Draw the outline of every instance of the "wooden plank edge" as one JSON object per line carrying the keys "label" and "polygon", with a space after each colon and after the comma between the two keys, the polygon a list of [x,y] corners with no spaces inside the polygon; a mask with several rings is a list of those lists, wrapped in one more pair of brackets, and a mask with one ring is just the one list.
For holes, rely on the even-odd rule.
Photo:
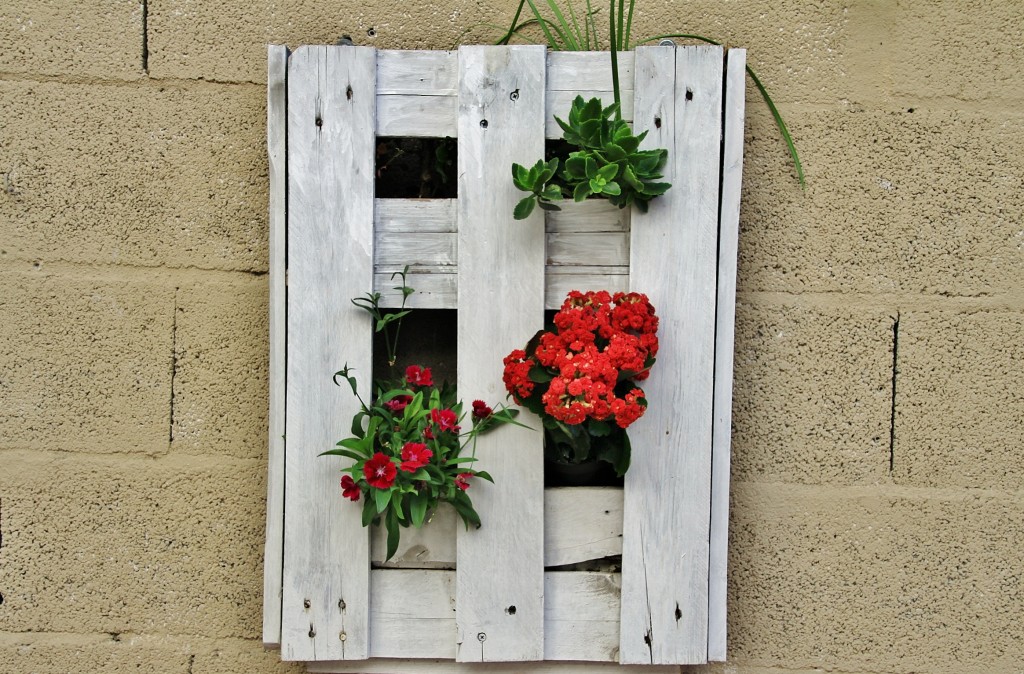
{"label": "wooden plank edge", "polygon": [[372,659],[361,663],[331,662],[309,663],[307,671],[324,674],[332,673],[339,674],[590,674],[596,671],[613,672],[617,674],[677,674],[681,670],[676,666],[622,666],[615,663],[556,661],[509,663],[457,663],[450,660]]}
{"label": "wooden plank edge", "polygon": [[709,572],[709,603],[708,660],[715,662],[726,661],[728,524],[731,436],[731,422],[735,319],[735,308],[740,202],[741,195],[745,104],[745,49],[731,49],[727,52],[722,163],[722,185],[719,227],[719,247],[713,415],[711,529]]}
{"label": "wooden plank edge", "polygon": [[263,642],[265,648],[279,648],[281,640],[281,618],[283,574],[285,409],[286,289],[285,283],[286,265],[286,87],[288,48],[283,45],[268,45],[267,134],[270,189],[269,198],[269,410],[266,534],[264,555]]}

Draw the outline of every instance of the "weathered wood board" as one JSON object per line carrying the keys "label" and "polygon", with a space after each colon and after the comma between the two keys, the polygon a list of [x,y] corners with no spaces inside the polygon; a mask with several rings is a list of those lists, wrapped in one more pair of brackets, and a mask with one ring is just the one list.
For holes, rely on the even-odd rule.
{"label": "weathered wood board", "polygon": [[708,583],[716,291],[719,158],[721,129],[723,50],[685,47],[673,50],[639,50],[636,58],[637,80],[654,85],[636,89],[636,129],[649,131],[645,146],[669,148],[666,178],[674,187],[652,203],[648,214],[633,214],[630,289],[647,293],[660,316],[659,338],[663,347],[645,389],[650,405],[643,420],[630,429],[631,442],[638,448],[625,481],[621,663],[690,664],[708,661]]}
{"label": "weathered wood board", "polygon": [[[480,399],[493,403],[506,398],[501,378],[503,357],[526,341],[544,320],[544,219],[540,210],[523,222],[511,218],[518,195],[507,189],[512,162],[527,164],[543,154],[544,78],[545,49],[540,46],[509,47],[464,47],[459,50],[460,78],[458,185],[459,259],[458,288],[458,390],[465,401]],[[474,487],[474,504],[485,526],[475,530],[458,529],[457,566],[457,660],[463,662],[535,661],[544,659],[543,514],[543,435],[526,427],[510,426],[480,437],[475,448],[482,465],[500,477],[500,487],[480,480]],[[523,423],[539,429],[539,420],[524,412]]]}

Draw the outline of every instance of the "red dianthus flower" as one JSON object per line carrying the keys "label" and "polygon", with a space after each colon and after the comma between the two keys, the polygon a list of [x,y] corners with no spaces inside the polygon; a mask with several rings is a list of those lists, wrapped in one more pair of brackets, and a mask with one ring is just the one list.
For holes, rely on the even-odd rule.
{"label": "red dianthus flower", "polygon": [[376,452],[373,457],[364,464],[363,472],[368,484],[373,487],[381,489],[387,489],[391,487],[397,474],[397,468],[388,456],[381,452]]}
{"label": "red dianthus flower", "polygon": [[403,447],[401,453],[402,462],[399,468],[406,472],[414,472],[428,463],[429,459],[433,456],[433,453],[424,443],[406,442]]}
{"label": "red dianthus flower", "polygon": [[417,365],[411,365],[406,368],[405,376],[406,382],[411,386],[424,387],[433,385],[432,374],[430,368],[422,368]]}
{"label": "red dianthus flower", "polygon": [[348,498],[352,501],[358,501],[360,497],[361,491],[351,476],[347,474],[342,477],[340,483],[342,490],[342,494],[344,498]]}

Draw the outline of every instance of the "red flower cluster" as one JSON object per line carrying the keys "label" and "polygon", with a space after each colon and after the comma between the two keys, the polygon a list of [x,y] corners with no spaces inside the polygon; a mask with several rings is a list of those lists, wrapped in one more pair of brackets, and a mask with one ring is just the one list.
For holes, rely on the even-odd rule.
{"label": "red flower cluster", "polygon": [[582,292],[572,290],[554,319],[555,330],[540,333],[532,354],[517,349],[506,357],[503,378],[507,389],[519,405],[532,394],[539,381],[547,378],[531,378],[530,371],[539,365],[552,378],[541,394],[544,412],[562,422],[574,425],[583,423],[587,418],[602,421],[613,418],[618,427],[625,429],[643,414],[647,405],[642,389],[634,388],[624,395],[616,395],[616,386],[626,380],[642,381],[649,375],[649,366],[658,351],[658,319],[646,295],[635,293]]}

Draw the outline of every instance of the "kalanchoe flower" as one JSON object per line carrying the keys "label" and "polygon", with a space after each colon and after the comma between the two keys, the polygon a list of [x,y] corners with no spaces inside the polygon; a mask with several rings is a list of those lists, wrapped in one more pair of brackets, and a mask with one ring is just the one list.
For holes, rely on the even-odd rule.
{"label": "kalanchoe flower", "polygon": [[383,489],[387,489],[391,487],[394,482],[397,472],[397,468],[388,456],[381,452],[376,452],[371,459],[367,460],[364,465],[363,472],[368,484],[372,487]]}
{"label": "kalanchoe flower", "polygon": [[411,365],[406,368],[405,377],[407,383],[411,386],[421,387],[432,386],[433,382],[430,368],[422,368],[417,365]]}
{"label": "kalanchoe flower", "polygon": [[347,474],[341,478],[340,484],[342,489],[342,494],[344,498],[348,498],[352,501],[358,501],[360,497],[361,491],[351,476]]}
{"label": "kalanchoe flower", "polygon": [[454,481],[455,485],[460,489],[464,491],[470,487],[468,480],[474,476],[474,474],[469,472],[465,472],[457,475]]}
{"label": "kalanchoe flower", "polygon": [[450,409],[436,410],[438,409],[431,409],[431,421],[439,427],[440,431],[449,431],[457,433],[461,427],[457,424],[458,418],[454,411]]}
{"label": "kalanchoe flower", "polygon": [[433,453],[424,443],[408,442],[403,445],[401,453],[402,462],[399,468],[403,471],[412,473],[427,464]]}
{"label": "kalanchoe flower", "polygon": [[383,406],[392,412],[397,413],[403,411],[406,406],[412,401],[412,395],[398,395],[383,404]]}
{"label": "kalanchoe flower", "polygon": [[472,415],[475,420],[483,420],[490,417],[493,413],[493,409],[481,400],[474,400],[472,404]]}

